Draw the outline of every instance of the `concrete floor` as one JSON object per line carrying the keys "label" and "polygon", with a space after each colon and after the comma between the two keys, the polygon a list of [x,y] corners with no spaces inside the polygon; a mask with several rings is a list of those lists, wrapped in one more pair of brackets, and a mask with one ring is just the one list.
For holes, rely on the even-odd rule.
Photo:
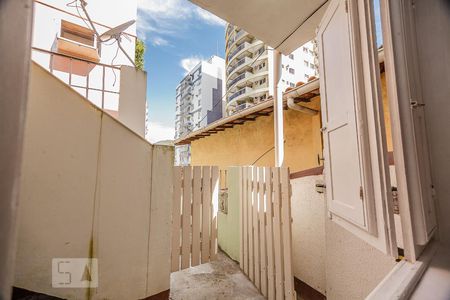
{"label": "concrete floor", "polygon": [[265,299],[256,288],[240,270],[238,264],[221,252],[219,252],[218,257],[216,261],[172,273],[171,276],[170,299],[177,300],[182,300],[221,299]]}

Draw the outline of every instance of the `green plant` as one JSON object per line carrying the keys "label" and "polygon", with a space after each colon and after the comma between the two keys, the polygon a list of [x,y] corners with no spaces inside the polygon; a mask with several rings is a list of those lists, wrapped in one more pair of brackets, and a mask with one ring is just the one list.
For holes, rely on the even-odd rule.
{"label": "green plant", "polygon": [[144,70],[144,61],[145,49],[145,45],[143,41],[139,39],[136,39],[135,50],[135,62],[136,68],[142,71]]}

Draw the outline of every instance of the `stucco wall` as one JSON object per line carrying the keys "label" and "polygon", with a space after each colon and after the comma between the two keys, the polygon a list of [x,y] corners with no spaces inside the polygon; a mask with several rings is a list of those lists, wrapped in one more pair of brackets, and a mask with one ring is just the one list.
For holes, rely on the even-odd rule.
{"label": "stucco wall", "polygon": [[386,77],[384,72],[382,73],[381,74],[381,92],[383,104],[383,109],[385,124],[386,137],[387,151],[389,152],[393,151],[392,132],[390,114],[389,104],[388,100],[386,84]]}
{"label": "stucco wall", "polygon": [[30,95],[26,129],[20,198],[18,246],[16,266],[15,286],[67,299],[88,299],[87,289],[69,289],[51,288],[51,258],[99,258],[99,287],[90,291],[90,299],[141,299],[160,292],[169,289],[170,249],[170,232],[172,180],[173,147],[151,145],[113,118],[103,113],[67,86],[37,65],[33,63],[31,74]]}
{"label": "stucco wall", "polygon": [[[226,176],[226,182],[228,190],[228,213],[226,214],[219,210],[218,215],[218,241],[219,247],[233,259],[239,262],[240,248],[239,221],[240,215],[240,200],[239,196],[240,190],[239,185],[240,175],[239,168],[235,167],[231,167],[227,169]],[[223,182],[222,177],[221,180]]]}
{"label": "stucco wall", "polygon": [[[191,142],[191,165],[217,165],[223,169],[229,166],[236,166],[249,165],[253,164],[257,166],[274,166],[274,144],[273,115],[268,116],[263,116],[258,118],[252,122],[247,122],[242,125],[234,127],[202,139]],[[317,156],[322,150],[320,127],[320,115],[311,116],[298,112],[290,110],[284,110],[285,122],[285,164],[294,172],[319,166]],[[319,101],[319,97],[315,97],[310,106],[318,109],[320,105]]]}
{"label": "stucco wall", "polygon": [[395,266],[395,260],[379,251],[331,220],[326,217],[326,267],[327,299],[343,299],[347,300],[358,299],[364,299],[387,274]]}
{"label": "stucco wall", "polygon": [[324,294],[326,290],[325,261],[326,261],[325,230],[325,200],[323,194],[316,193],[315,186],[317,180],[323,180],[323,175],[309,176],[291,180],[292,190],[291,208],[292,212],[292,231],[293,253],[293,264],[294,276],[303,281],[310,286]]}
{"label": "stucco wall", "polygon": [[145,137],[146,113],[147,76],[146,72],[138,70],[133,67],[122,65],[120,71],[120,84],[119,107],[119,120],[142,137]]}

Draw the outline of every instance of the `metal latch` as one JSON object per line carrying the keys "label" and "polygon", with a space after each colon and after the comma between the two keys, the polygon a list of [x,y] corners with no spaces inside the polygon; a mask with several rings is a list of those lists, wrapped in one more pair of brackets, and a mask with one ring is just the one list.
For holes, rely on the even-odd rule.
{"label": "metal latch", "polygon": [[321,194],[325,192],[326,188],[326,186],[323,180],[316,180],[315,188],[317,193],[321,193]]}

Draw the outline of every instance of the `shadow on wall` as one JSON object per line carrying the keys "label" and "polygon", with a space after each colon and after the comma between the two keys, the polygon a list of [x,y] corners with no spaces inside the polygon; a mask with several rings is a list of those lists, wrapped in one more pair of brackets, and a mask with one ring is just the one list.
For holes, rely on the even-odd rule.
{"label": "shadow on wall", "polygon": [[[63,298],[80,299],[141,299],[169,289],[170,263],[170,234],[173,152],[173,147],[152,145],[110,116],[104,113],[42,68],[33,63],[31,71],[30,95],[25,136],[24,156],[20,197],[20,221],[15,280],[16,287]],[[52,262],[53,258],[98,258],[98,288],[52,288]]]}

